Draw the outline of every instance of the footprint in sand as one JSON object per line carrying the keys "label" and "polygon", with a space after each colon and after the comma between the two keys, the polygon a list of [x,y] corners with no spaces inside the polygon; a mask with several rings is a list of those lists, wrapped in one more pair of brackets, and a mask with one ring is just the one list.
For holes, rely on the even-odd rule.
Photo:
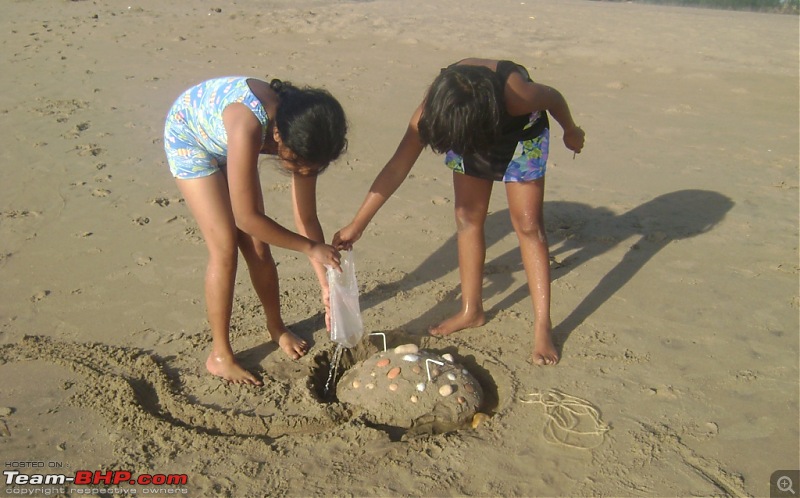
{"label": "footprint in sand", "polygon": [[78,138],[81,134],[83,132],[89,129],[90,125],[88,122],[84,122],[78,124],[71,130],[61,135],[63,138],[72,139]]}
{"label": "footprint in sand", "polygon": [[88,156],[90,155],[95,157],[101,155],[105,150],[96,144],[84,144],[75,147],[75,150],[77,150],[79,156]]}
{"label": "footprint in sand", "polygon": [[156,198],[151,200],[150,203],[153,204],[157,205],[161,207],[167,207],[170,205],[170,201],[168,198],[160,197],[161,198]]}
{"label": "footprint in sand", "polygon": [[33,302],[36,303],[41,301],[51,294],[51,290],[41,290],[37,292],[29,299]]}

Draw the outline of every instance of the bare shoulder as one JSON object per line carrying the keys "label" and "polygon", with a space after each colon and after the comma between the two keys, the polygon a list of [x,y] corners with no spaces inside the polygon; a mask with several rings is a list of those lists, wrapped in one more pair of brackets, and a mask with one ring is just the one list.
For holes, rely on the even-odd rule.
{"label": "bare shoulder", "polygon": [[226,132],[229,155],[235,151],[249,151],[248,154],[253,154],[257,155],[263,146],[262,139],[262,126],[255,114],[244,103],[232,103],[226,107],[222,113],[222,119]]}
{"label": "bare shoulder", "polygon": [[505,95],[507,110],[512,115],[521,115],[536,111],[540,111],[547,108],[546,95],[546,86],[530,81],[517,71],[509,75],[505,88]]}
{"label": "bare shoulder", "polygon": [[409,122],[410,127],[417,131],[419,126],[419,122],[421,118],[425,101],[424,103],[424,99],[415,110]]}
{"label": "bare shoulder", "polygon": [[231,103],[225,107],[222,113],[223,122],[228,131],[235,130],[261,130],[261,124],[251,110],[245,104],[239,103]]}

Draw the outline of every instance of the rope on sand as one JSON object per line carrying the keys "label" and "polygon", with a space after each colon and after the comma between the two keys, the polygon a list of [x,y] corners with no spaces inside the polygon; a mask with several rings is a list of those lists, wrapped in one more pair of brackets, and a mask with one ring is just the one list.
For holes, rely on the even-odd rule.
{"label": "rope on sand", "polygon": [[543,405],[547,419],[543,431],[544,437],[548,442],[579,449],[593,449],[604,442],[606,432],[610,430],[609,426],[602,422],[599,411],[589,401],[552,389],[544,393],[537,391],[525,395],[526,399],[519,399],[522,403]]}

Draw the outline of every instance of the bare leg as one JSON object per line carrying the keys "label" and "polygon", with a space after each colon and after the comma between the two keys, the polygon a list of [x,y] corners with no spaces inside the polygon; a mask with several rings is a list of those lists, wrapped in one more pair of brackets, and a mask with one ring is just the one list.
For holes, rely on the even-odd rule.
{"label": "bare leg", "polygon": [[512,224],[519,239],[520,249],[534,309],[534,343],[532,355],[533,362],[539,365],[552,365],[558,363],[559,356],[552,340],[552,326],[550,316],[550,281],[549,252],[543,217],[544,178],[530,182],[507,183],[506,187]]}
{"label": "bare leg", "polygon": [[267,322],[267,328],[271,338],[290,358],[297,359],[305,355],[308,349],[308,344],[290,331],[286,326],[281,316],[278,275],[276,266],[271,254],[269,245],[251,237],[240,230],[238,235],[239,245],[247,264],[251,281],[264,309]]}
{"label": "bare leg", "polygon": [[486,219],[493,183],[489,180],[480,179],[462,174],[453,173],[455,197],[455,215],[457,230],[458,257],[462,296],[462,305],[459,313],[430,328],[429,333],[436,336],[444,336],[463,329],[482,326],[486,321],[482,303],[482,289],[485,254],[484,223]]}
{"label": "bare leg", "polygon": [[209,372],[233,383],[261,385],[262,383],[250,372],[241,367],[236,361],[231,347],[229,334],[237,260],[237,230],[234,222],[227,185],[224,176],[218,172],[207,177],[176,181],[181,192],[197,222],[204,238],[209,256],[205,280],[205,292],[207,311],[212,337],[212,350],[206,362],[206,366]]}

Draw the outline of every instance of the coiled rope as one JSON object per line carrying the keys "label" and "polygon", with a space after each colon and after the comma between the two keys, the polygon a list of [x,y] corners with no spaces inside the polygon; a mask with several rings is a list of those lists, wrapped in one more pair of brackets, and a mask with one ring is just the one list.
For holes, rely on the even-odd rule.
{"label": "coiled rope", "polygon": [[547,418],[543,430],[544,437],[548,442],[579,449],[592,449],[604,443],[605,435],[611,428],[602,421],[599,411],[593,404],[586,400],[552,389],[544,393],[537,390],[524,396],[519,402],[530,404],[541,404],[544,408]]}

